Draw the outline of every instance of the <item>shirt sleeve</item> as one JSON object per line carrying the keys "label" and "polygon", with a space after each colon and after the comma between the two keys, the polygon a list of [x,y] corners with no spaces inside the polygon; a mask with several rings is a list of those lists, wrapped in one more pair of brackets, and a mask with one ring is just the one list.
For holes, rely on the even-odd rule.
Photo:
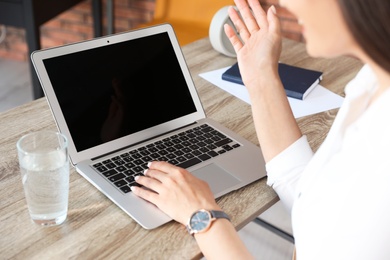
{"label": "shirt sleeve", "polygon": [[297,194],[297,184],[303,171],[313,156],[314,154],[309,144],[305,135],[300,138],[266,164],[266,169],[268,178],[266,183],[273,188],[277,193],[282,202],[289,212],[291,211],[294,200]]}

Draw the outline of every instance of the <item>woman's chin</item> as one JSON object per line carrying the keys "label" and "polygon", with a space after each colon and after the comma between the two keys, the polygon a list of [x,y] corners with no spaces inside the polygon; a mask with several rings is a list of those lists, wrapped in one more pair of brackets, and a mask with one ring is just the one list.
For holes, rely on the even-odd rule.
{"label": "woman's chin", "polygon": [[314,48],[312,48],[310,44],[307,41],[306,44],[306,49],[308,54],[312,57],[317,57],[315,58],[324,57],[319,53],[318,49]]}
{"label": "woman's chin", "polygon": [[330,53],[326,50],[320,47],[324,46],[320,44],[314,45],[309,43],[311,42],[306,42],[306,49],[309,56],[316,58],[333,58],[337,56],[337,55]]}

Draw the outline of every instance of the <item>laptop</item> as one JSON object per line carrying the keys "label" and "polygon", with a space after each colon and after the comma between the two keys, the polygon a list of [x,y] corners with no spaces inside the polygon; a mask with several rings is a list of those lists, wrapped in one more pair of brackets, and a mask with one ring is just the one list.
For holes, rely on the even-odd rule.
{"label": "laptop", "polygon": [[134,184],[134,176],[141,174],[147,167],[147,161],[164,160],[187,169],[193,174],[208,182],[216,198],[256,181],[266,175],[265,166],[261,149],[213,120],[207,118],[172,26],[167,23],[156,26],[135,30],[58,47],[35,51],[30,56],[50,107],[59,131],[68,137],[69,145],[69,156],[72,164],[79,173],[145,229],[154,229],[172,220],[154,205],[138,197],[131,192],[130,186]]}

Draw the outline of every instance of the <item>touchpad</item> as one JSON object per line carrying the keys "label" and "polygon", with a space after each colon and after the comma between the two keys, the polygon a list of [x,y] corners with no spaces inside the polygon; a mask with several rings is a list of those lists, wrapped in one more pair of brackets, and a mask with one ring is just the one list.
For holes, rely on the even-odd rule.
{"label": "touchpad", "polygon": [[239,179],[238,179],[228,172],[217,165],[213,163],[192,172],[195,176],[207,182],[212,190],[213,194],[217,194],[240,183]]}

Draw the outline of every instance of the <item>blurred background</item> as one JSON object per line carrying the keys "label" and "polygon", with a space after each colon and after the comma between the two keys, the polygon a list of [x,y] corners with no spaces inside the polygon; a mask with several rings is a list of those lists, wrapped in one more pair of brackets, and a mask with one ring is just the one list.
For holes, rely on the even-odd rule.
{"label": "blurred background", "polygon": [[[90,39],[94,37],[91,0],[86,0],[63,12],[40,26],[41,40],[40,38],[42,48],[52,47],[74,42]],[[170,8],[171,2],[176,0],[102,0],[102,16],[103,34],[121,32],[137,28],[153,20],[156,4],[161,6],[158,10]],[[25,30],[23,28],[8,26],[2,26],[0,18],[0,58],[23,61],[28,60]],[[262,5],[266,10],[271,5],[275,5],[282,24],[283,36],[298,41],[303,41],[296,18],[284,8],[280,7],[277,0],[260,0]],[[213,2],[220,2],[222,1],[208,0],[208,5],[215,9]],[[182,1],[184,6],[188,6],[189,0]],[[110,13],[113,20],[109,21]],[[192,7],[191,12],[195,12]],[[232,1],[223,1],[228,2],[234,3]],[[196,2],[200,0],[192,0]],[[206,10],[199,10],[203,12]]]}

